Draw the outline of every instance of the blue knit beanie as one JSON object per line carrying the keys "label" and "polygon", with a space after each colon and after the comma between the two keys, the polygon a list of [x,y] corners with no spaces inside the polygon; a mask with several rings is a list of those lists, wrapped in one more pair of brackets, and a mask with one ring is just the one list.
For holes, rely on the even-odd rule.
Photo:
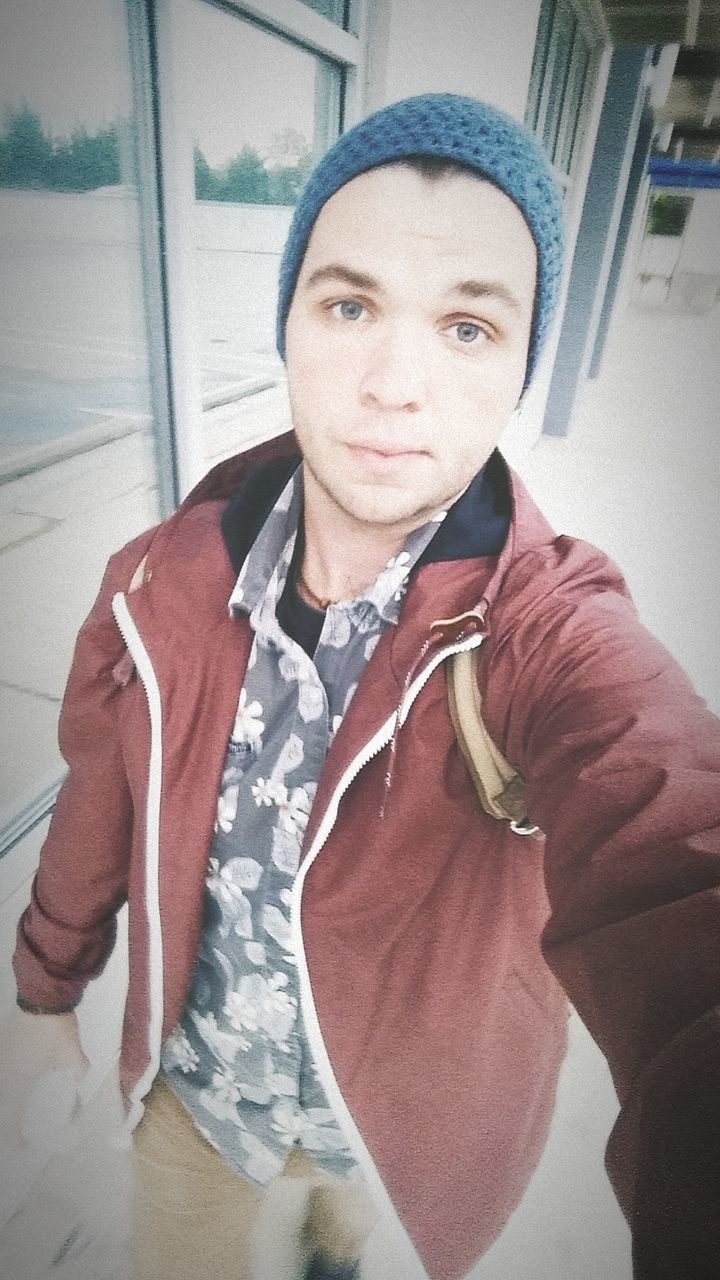
{"label": "blue knit beanie", "polygon": [[545,157],[529,131],[506,114],[475,99],[449,94],[427,94],[396,102],[366,118],[342,136],[320,161],[303,191],[293,217],[280,266],[277,324],[277,345],[280,356],[285,357],[285,327],[298,276],[314,223],[327,200],[351,179],[374,167],[413,156],[433,156],[455,161],[494,183],[519,207],[535,240],[539,260],[534,313],[524,387],[529,383],[557,301],[562,266],[563,228],[561,197]]}

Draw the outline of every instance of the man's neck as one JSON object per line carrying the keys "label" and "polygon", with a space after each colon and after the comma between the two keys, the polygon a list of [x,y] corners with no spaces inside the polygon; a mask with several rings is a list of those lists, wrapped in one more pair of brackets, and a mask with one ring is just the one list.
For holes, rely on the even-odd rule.
{"label": "man's neck", "polygon": [[304,550],[298,576],[298,585],[301,595],[316,607],[326,607],[327,603],[350,600],[361,594],[371,585],[393,556],[398,554],[414,526],[411,521],[406,528],[361,523],[349,517],[310,479],[306,478],[303,520]]}

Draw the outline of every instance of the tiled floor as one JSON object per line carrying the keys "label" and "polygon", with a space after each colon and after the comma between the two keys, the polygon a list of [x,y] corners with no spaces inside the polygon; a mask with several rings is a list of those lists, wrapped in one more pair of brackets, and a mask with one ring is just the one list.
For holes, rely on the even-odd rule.
{"label": "tiled floor", "polygon": [[[720,366],[720,307],[709,317],[628,314],[616,321],[600,378],[588,387],[572,435],[564,441],[543,438],[520,467],[526,481],[555,527],[602,545],[624,568],[645,623],[671,648],[715,710],[720,711],[720,666],[716,658],[720,613],[716,552],[720,474]],[[550,1142],[526,1197],[503,1235],[472,1274],[479,1280],[627,1280],[630,1274],[628,1234],[611,1195],[602,1166],[603,1146],[617,1108],[605,1063],[580,1024],[574,1021]],[[83,1117],[70,1148],[57,1155],[0,1238],[0,1280],[120,1280],[125,1262],[124,1238],[127,1225],[127,1159],[108,1142],[113,1123],[112,1087],[107,1084]],[[405,1280],[379,1263],[367,1280]]]}
{"label": "tiled floor", "polygon": [[[130,1184],[128,1156],[115,1146],[120,1129],[119,1097],[114,1079],[109,1079],[73,1123],[59,1149],[33,1183],[32,1189],[0,1233],[0,1277],[4,1280],[127,1280],[130,1212]],[[4,1165],[3,1179],[12,1175],[13,1159]]]}

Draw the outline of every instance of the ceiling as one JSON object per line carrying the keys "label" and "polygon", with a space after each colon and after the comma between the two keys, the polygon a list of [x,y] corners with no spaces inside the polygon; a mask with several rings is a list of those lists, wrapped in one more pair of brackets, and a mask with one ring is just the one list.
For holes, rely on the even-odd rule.
{"label": "ceiling", "polygon": [[613,43],[671,44],[680,46],[666,102],[656,112],[659,123],[664,126],[658,139],[661,149],[678,158],[720,161],[720,0],[600,0],[603,21],[609,38]]}

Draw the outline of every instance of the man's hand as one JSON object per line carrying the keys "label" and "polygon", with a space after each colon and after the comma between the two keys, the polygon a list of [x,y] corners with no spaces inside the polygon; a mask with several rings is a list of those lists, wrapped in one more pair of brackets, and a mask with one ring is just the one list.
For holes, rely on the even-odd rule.
{"label": "man's hand", "polygon": [[31,1014],[16,1007],[0,1026],[0,1042],[2,1046],[2,1072],[0,1078],[0,1144],[17,1148],[34,1138],[34,1125],[42,1124],[43,1118],[40,1111],[49,1115],[54,1126],[70,1119],[77,1097],[76,1090],[88,1070],[89,1063],[81,1045],[78,1021],[75,1012],[60,1014]]}

